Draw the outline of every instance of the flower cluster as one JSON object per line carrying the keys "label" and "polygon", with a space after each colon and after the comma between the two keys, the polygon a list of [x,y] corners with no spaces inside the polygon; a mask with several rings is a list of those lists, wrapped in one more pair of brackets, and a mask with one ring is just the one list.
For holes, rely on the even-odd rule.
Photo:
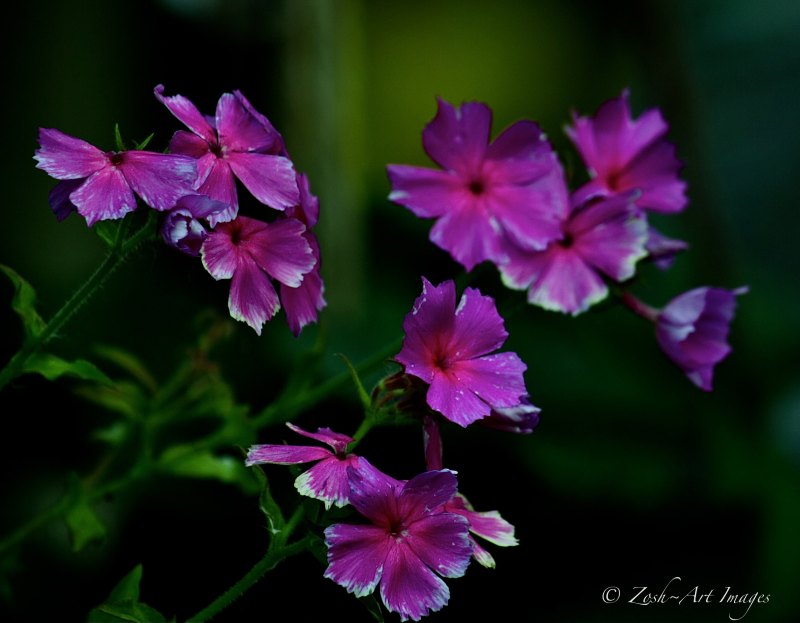
{"label": "flower cluster", "polygon": [[[496,511],[477,512],[459,491],[455,473],[444,468],[439,419],[449,420],[463,426],[485,419],[508,431],[530,433],[538,421],[538,409],[529,403],[522,375],[526,367],[515,353],[488,354],[501,346],[507,336],[493,299],[469,287],[456,307],[454,282],[448,281],[436,287],[423,278],[423,291],[404,321],[405,342],[396,360],[406,368],[403,377],[416,379],[423,387],[413,382],[399,383],[397,374],[390,381],[405,398],[423,389],[425,401],[407,400],[406,413],[422,422],[426,471],[404,482],[381,472],[363,457],[352,452],[356,439],[323,427],[313,434],[288,423],[293,431],[330,447],[259,444],[249,448],[246,465],[270,463],[284,465],[315,463],[294,480],[299,493],[322,501],[326,508],[352,506],[368,523],[335,523],[324,530],[329,562],[325,575],[360,598],[380,586],[380,596],[388,609],[399,614],[402,620],[419,618],[446,605],[450,590],[441,578],[462,577],[472,557],[485,567],[495,567],[495,558],[474,539],[479,537],[501,547],[517,545],[513,526]],[[386,404],[378,391],[373,409],[377,412]]]}
{"label": "flower cluster", "polygon": [[[83,216],[90,227],[99,221],[120,219],[137,208],[136,195],[149,207],[163,213],[161,231],[164,242],[191,256],[200,256],[208,273],[215,279],[230,279],[229,310],[233,318],[248,323],[259,335],[263,325],[283,307],[292,332],[297,336],[306,324],[316,321],[318,312],[325,306],[319,247],[312,229],[318,220],[319,202],[311,193],[306,176],[296,172],[282,138],[266,117],[259,113],[239,91],[221,95],[213,118],[204,116],[188,99],[180,95],[164,96],[164,86],[155,87],[155,97],[191,131],[177,131],[170,141],[169,154],[121,149],[105,152],[84,141],[54,129],[40,129],[36,166],[60,181],[50,194],[50,205],[60,221],[74,211]],[[270,209],[264,213],[266,220],[240,215],[236,179],[259,203]]]}
{"label": "flower cluster", "polygon": [[[530,304],[576,316],[608,297],[611,283],[626,283],[635,275],[639,261],[648,259],[664,270],[688,244],[662,235],[648,223],[648,213],[676,214],[687,206],[686,184],[679,176],[682,166],[673,144],[667,140],[668,125],[657,108],[632,118],[626,90],[618,97],[605,102],[593,117],[575,115],[566,132],[586,165],[590,180],[570,192],[562,165],[537,123],[518,121],[490,142],[491,110],[484,104],[470,101],[457,108],[440,99],[436,116],[423,130],[423,148],[440,169],[390,164],[387,169],[392,188],[389,198],[421,217],[437,219],[430,233],[431,241],[446,251],[468,271],[483,261],[494,263],[507,287],[526,291]],[[713,366],[727,354],[727,327],[732,317],[733,298],[741,289],[705,299],[706,309],[726,330],[707,330],[708,324],[694,324],[691,330],[666,332],[662,327],[674,302],[665,309],[656,335],[664,351],[701,389],[710,390]],[[687,356],[686,334],[692,333],[692,356]]]}

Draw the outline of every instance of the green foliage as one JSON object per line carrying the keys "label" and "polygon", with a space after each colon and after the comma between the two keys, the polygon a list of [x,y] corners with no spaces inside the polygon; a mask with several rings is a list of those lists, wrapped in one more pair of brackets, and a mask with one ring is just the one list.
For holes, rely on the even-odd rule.
{"label": "green foliage", "polygon": [[70,532],[73,551],[78,552],[91,542],[98,541],[104,538],[106,533],[105,527],[99,519],[90,504],[88,493],[75,475],[70,484],[69,498],[65,519]]}
{"label": "green foliage", "polygon": [[41,334],[45,327],[45,323],[38,313],[35,308],[36,298],[36,293],[32,286],[10,267],[4,265],[0,265],[0,270],[9,277],[15,289],[15,293],[12,299],[11,304],[12,309],[19,315],[23,323],[26,339],[31,339]]}
{"label": "green foliage", "polygon": [[205,479],[212,479],[239,486],[246,493],[255,493],[258,489],[258,485],[255,479],[240,459],[224,455],[216,455],[208,450],[198,452],[192,445],[177,445],[169,448],[161,456],[158,463],[159,469],[164,472],[176,476]]}
{"label": "green foliage", "polygon": [[71,362],[51,354],[42,353],[31,355],[26,361],[23,368],[23,373],[37,373],[52,381],[64,376],[68,376],[103,384],[111,384],[111,379],[95,365],[83,359],[77,359]]}
{"label": "green foliage", "polygon": [[270,485],[265,473],[260,466],[254,466],[250,468],[261,488],[261,492],[259,496],[259,508],[266,517],[270,534],[274,536],[280,532],[285,526],[285,520],[280,507],[272,496]]}
{"label": "green foliage", "polygon": [[122,579],[112,591],[105,602],[91,611],[87,619],[87,623],[117,623],[121,622],[144,623],[166,623],[167,619],[156,610],[140,601],[140,587],[142,576],[142,564],[135,567],[131,572]]}

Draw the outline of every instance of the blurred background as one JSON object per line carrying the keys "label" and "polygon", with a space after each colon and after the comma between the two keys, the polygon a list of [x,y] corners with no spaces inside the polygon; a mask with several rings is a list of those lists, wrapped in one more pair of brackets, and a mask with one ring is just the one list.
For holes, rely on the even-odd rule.
{"label": "blurred background", "polygon": [[[683,214],[658,220],[659,229],[692,245],[667,273],[645,266],[633,290],[653,306],[695,286],[748,287],[730,332],[734,354],[717,367],[713,393],[700,392],[660,352],[649,325],[612,303],[573,319],[527,306],[507,320],[507,345],[527,362],[526,382],[543,420],[533,436],[519,437],[488,430],[445,430],[445,464],[458,471],[462,490],[479,510],[498,509],[517,529],[520,547],[493,550],[498,569],[470,568],[465,578],[449,581],[452,601],[430,621],[455,621],[478,615],[534,621],[725,621],[746,611],[714,603],[641,607],[626,603],[640,585],[658,592],[676,575],[680,595],[693,589],[768,594],[769,604],[753,604],[744,621],[793,621],[800,613],[800,341],[797,242],[800,214],[792,188],[799,163],[800,3],[789,0],[623,1],[497,1],[151,0],[128,2],[41,0],[14,4],[2,38],[4,226],[0,228],[0,263],[11,266],[37,289],[40,312],[48,318],[103,259],[103,244],[75,215],[58,224],[46,202],[54,181],[33,167],[38,127],[52,127],[112,150],[114,123],[131,142],[156,132],[150,147],[161,150],[180,125],[151,94],[159,82],[211,114],[221,93],[239,89],[281,131],[298,169],[306,172],[321,202],[320,237],[328,304],[319,323],[294,340],[279,313],[259,337],[238,323],[214,356],[237,401],[259,411],[276,398],[287,380],[287,365],[325,340],[318,378],[328,378],[344,369],[337,352],[359,362],[397,338],[424,276],[435,282],[458,276],[460,267],[427,240],[430,223],[387,201],[386,163],[430,165],[421,147],[421,129],[435,115],[435,99],[484,101],[494,109],[493,135],[520,118],[538,120],[577,180],[583,168],[562,131],[572,110],[591,115],[602,102],[629,87],[634,114],[660,106],[685,167],[690,205]],[[218,480],[168,477],[146,481],[96,506],[106,537],[74,553],[63,521],[45,523],[0,561],[0,619],[81,621],[136,564],[143,564],[142,601],[182,621],[236,581],[262,556],[267,538],[256,498]],[[214,282],[196,261],[160,244],[139,251],[68,325],[51,347],[65,357],[87,356],[108,345],[134,352],[155,379],[166,379],[185,359],[204,314],[225,317],[228,284]],[[72,473],[85,479],[102,459],[103,447],[91,434],[110,417],[76,393],[76,383],[28,376],[2,392],[0,539],[62,499]],[[323,565],[308,556],[287,561],[221,615],[218,620],[370,620],[367,611],[340,587],[322,577]],[[376,430],[360,449],[373,463],[405,479],[424,469],[418,429]],[[352,433],[360,412],[351,386],[298,420],[306,429],[321,425]],[[0,364],[19,348],[23,331],[9,304],[14,290],[5,279],[0,281]],[[471,281],[509,307],[522,297],[504,290],[491,266],[480,266]],[[296,442],[279,427],[261,434],[258,442]],[[291,487],[288,472],[276,467],[267,471],[277,487]],[[603,604],[602,591],[611,585],[621,588],[620,603]],[[387,364],[366,381],[394,369]]]}

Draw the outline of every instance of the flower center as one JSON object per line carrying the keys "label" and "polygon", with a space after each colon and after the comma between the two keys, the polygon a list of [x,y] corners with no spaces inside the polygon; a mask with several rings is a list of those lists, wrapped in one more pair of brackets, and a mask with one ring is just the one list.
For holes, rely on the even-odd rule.
{"label": "flower center", "polygon": [[483,181],[479,179],[474,179],[469,183],[468,188],[473,195],[478,196],[484,193],[485,187]]}
{"label": "flower center", "polygon": [[444,371],[449,368],[449,360],[445,353],[437,353],[433,359],[433,366],[438,369]]}
{"label": "flower center", "polygon": [[210,150],[216,157],[220,158],[224,157],[224,152],[223,148],[220,144],[216,143],[210,145]]}
{"label": "flower center", "polygon": [[563,238],[559,241],[559,245],[563,248],[570,248],[574,243],[574,239],[571,234],[565,233]]}
{"label": "flower center", "polygon": [[123,154],[119,152],[113,152],[110,157],[109,160],[112,166],[120,166],[123,162]]}

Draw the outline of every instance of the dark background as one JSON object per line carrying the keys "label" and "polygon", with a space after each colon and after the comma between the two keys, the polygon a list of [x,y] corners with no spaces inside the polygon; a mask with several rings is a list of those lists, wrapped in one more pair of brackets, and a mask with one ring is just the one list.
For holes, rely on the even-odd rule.
{"label": "dark background", "polygon": [[[586,115],[628,86],[634,113],[660,106],[685,167],[691,205],[682,215],[657,220],[664,232],[690,241],[691,248],[667,274],[645,267],[634,290],[655,306],[695,286],[748,287],[732,327],[733,356],[718,366],[712,394],[699,391],[660,353],[648,324],[610,303],[574,319],[527,306],[507,321],[508,343],[528,364],[526,380],[533,402],[543,409],[541,427],[529,438],[482,430],[445,430],[445,463],[458,471],[462,490],[479,510],[497,509],[518,528],[519,548],[492,548],[498,569],[470,568],[465,578],[449,581],[452,602],[430,621],[458,621],[469,615],[526,621],[725,621],[745,610],[689,602],[644,608],[626,603],[636,586],[661,587],[678,575],[677,593],[693,589],[770,594],[770,603],[752,606],[746,621],[797,621],[800,568],[800,382],[796,237],[800,229],[796,184],[800,127],[796,119],[800,80],[800,4],[788,0],[679,2],[441,1],[374,2],[173,0],[129,2],[19,2],[5,20],[2,55],[5,114],[0,259],[35,285],[42,314],[48,318],[103,258],[103,244],[74,216],[59,225],[46,204],[53,181],[33,166],[37,127],[53,127],[111,150],[114,122],[134,141],[156,131],[153,148],[162,149],[180,124],[151,96],[156,83],[192,99],[202,111],[212,112],[220,93],[238,88],[282,133],[299,170],[307,171],[322,207],[319,227],[328,302],[321,324],[328,339],[323,376],[342,371],[337,351],[358,362],[399,335],[403,317],[420,291],[420,274],[436,282],[458,275],[458,267],[426,238],[430,225],[387,201],[386,163],[428,164],[419,135],[435,112],[435,99],[486,101],[495,112],[494,134],[521,117],[538,121],[577,177],[582,167],[561,131],[573,108]],[[142,601],[182,621],[236,581],[262,556],[267,536],[255,499],[214,481],[163,478],[142,484],[96,509],[108,526],[107,539],[73,554],[63,522],[43,526],[3,566],[2,620],[81,620],[135,564],[143,563]],[[225,313],[227,283],[215,283],[196,262],[155,244],[137,253],[63,331],[53,348],[65,356],[83,356],[96,345],[113,344],[134,352],[161,379],[182,360],[203,310]],[[74,384],[24,377],[2,393],[0,536],[60,499],[68,472],[90,473],[102,451],[89,435],[103,415],[72,392]],[[282,564],[217,620],[369,620],[366,611],[340,587],[322,577],[323,567],[307,555]],[[286,361],[313,346],[321,328],[312,326],[294,341],[279,314],[258,337],[238,323],[219,363],[238,400],[258,410],[274,399],[285,380]],[[371,461],[400,478],[423,469],[417,429],[376,431],[360,449]],[[346,391],[298,421],[352,433],[359,420],[354,392]],[[8,306],[13,289],[0,282],[2,363],[18,348],[23,332]],[[504,304],[520,299],[504,291],[490,266],[477,268],[472,282]],[[621,603],[605,605],[600,596],[607,586],[621,587]],[[262,443],[288,437],[278,428],[263,434]],[[281,468],[270,469],[273,480],[291,482]]]}

